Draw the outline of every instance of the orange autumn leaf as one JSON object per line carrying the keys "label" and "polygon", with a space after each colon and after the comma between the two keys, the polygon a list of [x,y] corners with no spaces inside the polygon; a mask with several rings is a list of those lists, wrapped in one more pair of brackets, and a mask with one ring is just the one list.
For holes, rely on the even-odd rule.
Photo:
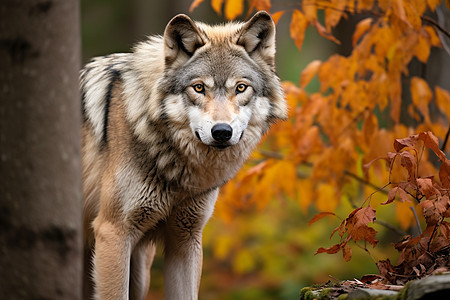
{"label": "orange autumn leaf", "polygon": [[205,0],[194,0],[191,4],[189,8],[189,12],[191,12],[196,8],[197,8],[199,4],[200,4]]}
{"label": "orange autumn leaf", "polygon": [[364,10],[370,11],[373,7],[375,0],[361,0],[359,1],[358,2],[358,9],[361,11],[366,11]]}
{"label": "orange autumn leaf", "polygon": [[271,1],[269,0],[249,0],[249,12],[250,12],[254,9],[256,9],[258,11],[263,10],[267,12],[269,12],[271,8]]}
{"label": "orange autumn leaf", "polygon": [[356,26],[356,28],[354,34],[353,32],[352,43],[353,47],[354,47],[364,34],[371,28],[372,24],[372,18],[368,18],[361,20]]}
{"label": "orange autumn leaf", "polygon": [[211,0],[211,5],[214,11],[219,15],[223,14],[222,13],[222,9],[224,1],[225,0]]}
{"label": "orange autumn leaf", "polygon": [[308,226],[310,226],[314,223],[318,221],[327,216],[336,216],[335,213],[331,212],[322,212],[315,215],[314,216],[308,223]]}
{"label": "orange autumn leaf", "polygon": [[317,19],[313,19],[312,22],[312,26],[313,24],[316,28],[320,36],[321,36],[329,40],[334,42],[339,45],[340,45],[340,41],[335,38],[324,26],[320,24],[320,23]]}
{"label": "orange autumn leaf", "polygon": [[302,11],[307,20],[310,22],[317,19],[317,15],[316,0],[303,0],[302,3]]}
{"label": "orange autumn leaf", "polygon": [[276,12],[272,14],[272,18],[275,24],[276,25],[277,25],[280,18],[284,15],[284,11],[280,11]]}
{"label": "orange autumn leaf", "polygon": [[294,9],[290,25],[290,35],[298,49],[300,51],[302,47],[305,35],[306,28],[308,27],[309,23],[308,21],[301,11]]}
{"label": "orange autumn leaf", "polygon": [[417,77],[413,77],[411,80],[411,95],[413,104],[417,107],[425,119],[425,121],[429,121],[429,111],[428,106],[432,98],[432,93],[427,83],[424,79]]}
{"label": "orange autumn leaf", "polygon": [[417,42],[413,49],[414,54],[421,62],[426,63],[430,54],[431,49],[431,45],[430,38],[424,34],[420,34],[419,33]]}
{"label": "orange autumn leaf", "polygon": [[225,7],[225,17],[229,20],[233,20],[237,17],[243,13],[244,6],[243,4],[243,0],[226,0]]}
{"label": "orange autumn leaf", "polygon": [[441,0],[427,0],[428,7],[429,7],[432,12],[433,12],[438,5],[443,1]]}
{"label": "orange autumn leaf", "polygon": [[344,13],[345,8],[347,4],[347,0],[331,0],[329,4],[325,9],[325,24],[328,31],[332,31],[330,30],[337,25],[341,19]]}
{"label": "orange autumn leaf", "polygon": [[435,47],[442,47],[440,39],[437,33],[435,28],[431,26],[424,26],[423,29],[425,31],[428,36],[430,40],[430,44]]}
{"label": "orange autumn leaf", "polygon": [[448,120],[450,117],[450,92],[441,88],[437,86],[435,88],[436,103],[439,109],[447,118]]}
{"label": "orange autumn leaf", "polygon": [[311,62],[310,62],[303,70],[300,77],[300,86],[301,88],[305,88],[314,76],[317,74],[322,62],[319,60],[315,60]]}

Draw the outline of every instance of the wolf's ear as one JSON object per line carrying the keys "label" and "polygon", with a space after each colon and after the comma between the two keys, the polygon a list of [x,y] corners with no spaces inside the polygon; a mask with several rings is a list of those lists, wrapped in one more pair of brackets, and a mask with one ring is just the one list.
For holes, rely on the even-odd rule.
{"label": "wolf's ear", "polygon": [[205,44],[197,27],[193,21],[187,16],[183,14],[179,14],[170,21],[166,27],[164,34],[164,50],[166,66],[170,66],[179,58],[187,59],[193,55],[196,49],[197,49]]}
{"label": "wolf's ear", "polygon": [[236,44],[243,46],[250,56],[258,55],[272,67],[274,67],[275,49],[275,25],[270,15],[264,11],[259,11],[248,21],[244,24]]}

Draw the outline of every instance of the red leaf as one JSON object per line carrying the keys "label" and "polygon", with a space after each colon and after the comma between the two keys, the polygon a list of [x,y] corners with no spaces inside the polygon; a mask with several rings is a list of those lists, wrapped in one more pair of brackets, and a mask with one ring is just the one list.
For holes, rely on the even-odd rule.
{"label": "red leaf", "polygon": [[350,237],[355,241],[361,240],[365,240],[371,244],[375,247],[378,242],[375,238],[377,231],[372,228],[367,226],[368,222],[373,222],[376,218],[376,211],[370,206],[354,210],[346,220],[346,228]]}
{"label": "red leaf", "polygon": [[317,214],[308,222],[308,226],[312,225],[312,224],[325,217],[330,215],[337,216],[334,213],[330,212],[322,212]]}
{"label": "red leaf", "polygon": [[450,189],[450,160],[446,159],[445,160],[441,165],[439,172],[439,178],[442,186],[447,189]]}
{"label": "red leaf", "polygon": [[347,262],[351,259],[352,255],[352,250],[348,244],[344,244],[346,245],[342,248],[343,252],[343,256],[346,262]]}
{"label": "red leaf", "polygon": [[376,264],[381,276],[382,276],[388,280],[394,272],[394,268],[391,263],[389,259],[385,260],[381,260],[378,262]]}
{"label": "red leaf", "polygon": [[411,136],[406,138],[400,139],[395,139],[394,144],[394,149],[398,152],[400,152],[403,148],[407,147],[411,148],[415,148],[416,142],[417,144],[418,135],[413,135]]}
{"label": "red leaf", "polygon": [[400,154],[401,160],[401,165],[407,170],[409,175],[408,180],[409,181],[414,181],[414,180],[416,176],[416,167],[417,169],[416,157],[409,152],[405,151]]}
{"label": "red leaf", "polygon": [[426,146],[432,150],[438,156],[441,161],[445,161],[446,159],[444,152],[442,152],[439,148],[439,141],[437,137],[430,131],[426,132],[423,132],[419,133],[418,137],[419,139],[424,141],[425,146]]}
{"label": "red leaf", "polygon": [[381,203],[381,205],[385,205],[393,202],[394,201],[396,196],[398,195],[400,203],[401,202],[409,201],[409,199],[408,195],[405,190],[400,187],[395,187],[389,191],[388,196],[388,200],[385,202]]}
{"label": "red leaf", "polygon": [[333,254],[338,253],[341,248],[341,244],[337,244],[329,248],[319,248],[315,254],[316,255],[320,253],[324,253]]}
{"label": "red leaf", "polygon": [[433,186],[433,182],[431,178],[418,178],[417,180],[417,184],[420,191],[427,199],[434,198],[437,196],[440,196],[440,192]]}
{"label": "red leaf", "polygon": [[330,237],[330,240],[334,234],[338,231],[339,236],[342,238],[345,233],[346,229],[345,228],[345,224],[346,220],[343,220],[339,226],[334,229]]}

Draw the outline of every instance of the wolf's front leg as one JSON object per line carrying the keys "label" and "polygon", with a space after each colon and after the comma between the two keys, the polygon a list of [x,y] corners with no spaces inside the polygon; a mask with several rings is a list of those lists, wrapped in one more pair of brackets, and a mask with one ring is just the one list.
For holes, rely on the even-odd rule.
{"label": "wolf's front leg", "polygon": [[167,300],[194,300],[198,298],[198,293],[200,281],[202,264],[202,256],[201,233],[198,233],[188,239],[176,241],[174,236],[170,237],[171,241],[169,243],[166,238],[166,246],[164,268],[165,296]]}
{"label": "wolf's front leg", "polygon": [[166,300],[193,300],[198,299],[198,294],[200,282],[202,266],[202,234],[204,226],[211,216],[217,196],[218,190],[214,190],[200,198],[192,201],[176,208],[168,219],[165,234],[165,255],[164,270],[165,292]]}
{"label": "wolf's front leg", "polygon": [[122,232],[120,227],[107,221],[100,220],[97,218],[94,223],[95,233],[95,257],[94,261],[95,267],[95,279],[96,299],[103,300],[127,300],[129,296],[129,279],[130,267],[131,243],[127,235]]}

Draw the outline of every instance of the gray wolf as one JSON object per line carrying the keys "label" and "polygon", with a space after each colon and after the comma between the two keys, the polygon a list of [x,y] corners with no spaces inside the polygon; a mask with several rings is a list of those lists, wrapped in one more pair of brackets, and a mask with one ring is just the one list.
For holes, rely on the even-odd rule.
{"label": "gray wolf", "polygon": [[164,245],[164,278],[166,299],[197,299],[202,268],[202,230],[212,214],[219,188],[232,178],[275,120],[286,119],[287,109],[279,79],[275,72],[275,25],[267,12],[258,12],[247,22],[212,26],[192,21],[187,15],[178,15],[168,23],[163,36],[154,36],[138,44],[131,53],[114,54],[96,58],[87,64],[80,74],[83,112],[82,139],[85,252],[85,299],[144,299],[149,287],[151,266],[157,243]]}

